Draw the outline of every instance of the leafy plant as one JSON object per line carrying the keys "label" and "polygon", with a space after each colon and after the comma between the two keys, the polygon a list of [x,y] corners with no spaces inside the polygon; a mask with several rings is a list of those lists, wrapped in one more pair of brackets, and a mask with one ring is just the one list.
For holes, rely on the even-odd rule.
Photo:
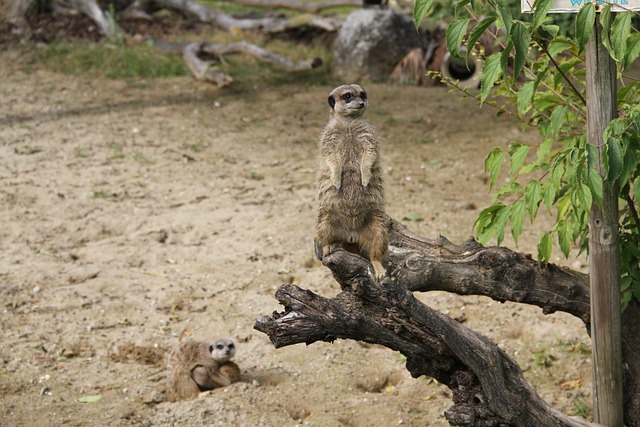
{"label": "leafy plant", "polygon": [[[639,81],[633,81],[617,90],[617,118],[611,122],[604,135],[605,145],[602,149],[603,176],[597,170],[598,148],[588,144],[586,138],[585,47],[597,20],[602,27],[603,44],[615,62],[618,76],[640,56],[640,33],[631,27],[631,13],[618,13],[613,17],[609,3],[596,15],[595,4],[587,1],[575,16],[573,38],[561,35],[560,28],[548,13],[553,0],[535,0],[533,14],[525,18],[518,16],[500,2],[493,0],[460,0],[455,3],[454,14],[447,30],[447,46],[452,55],[461,56],[461,46],[466,45],[466,59],[475,50],[482,54],[476,43],[484,32],[492,35],[499,50],[485,57],[479,94],[473,94],[463,89],[467,95],[516,117],[527,125],[536,126],[542,141],[536,144],[511,143],[506,149],[500,147],[492,148],[485,161],[485,169],[489,174],[489,185],[495,203],[481,211],[475,225],[478,239],[484,244],[494,237],[500,246],[506,233],[510,232],[517,244],[527,217],[533,223],[541,208],[556,217],[552,228],[544,232],[538,241],[538,261],[547,262],[551,259],[554,238],[566,258],[575,247],[580,253],[588,249],[588,228],[591,204],[602,205],[604,188],[619,188],[621,261],[623,306],[634,296],[640,300],[640,219],[637,212],[640,198],[640,105],[638,97]],[[414,14],[416,24],[439,6],[434,0],[416,0]],[[508,178],[505,184],[498,184],[505,174]]]}

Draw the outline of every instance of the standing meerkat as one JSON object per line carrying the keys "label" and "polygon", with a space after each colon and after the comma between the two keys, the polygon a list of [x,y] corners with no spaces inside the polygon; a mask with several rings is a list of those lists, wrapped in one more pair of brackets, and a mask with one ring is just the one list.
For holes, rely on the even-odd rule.
{"label": "standing meerkat", "polygon": [[209,390],[229,385],[240,380],[240,371],[238,365],[231,361],[236,351],[234,342],[229,339],[221,339],[214,341],[202,341],[188,340],[181,343],[170,354],[168,358],[169,378],[169,390],[175,400],[195,398],[201,391]]}
{"label": "standing meerkat", "polygon": [[338,246],[350,247],[369,259],[374,269],[376,278],[380,281],[385,275],[386,271],[381,262],[388,248],[388,236],[385,221],[383,180],[380,159],[380,142],[373,127],[362,117],[367,105],[366,92],[359,85],[351,84],[338,86],[329,94],[330,118],[319,140],[319,159],[317,180],[318,192],[317,242],[321,245],[323,257],[329,254]]}

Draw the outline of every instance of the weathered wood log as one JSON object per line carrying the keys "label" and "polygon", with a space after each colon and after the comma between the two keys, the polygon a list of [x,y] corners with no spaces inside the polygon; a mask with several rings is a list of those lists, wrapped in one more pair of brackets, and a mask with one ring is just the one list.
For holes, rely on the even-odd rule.
{"label": "weathered wood log", "polygon": [[116,22],[115,17],[107,17],[95,0],[72,0],[71,4],[74,9],[86,15],[94,21],[102,33],[108,38],[112,39],[119,36],[124,36],[124,32],[119,27]]}
{"label": "weathered wood log", "polygon": [[31,32],[25,18],[26,12],[31,1],[32,0],[14,0],[12,4],[9,12],[8,21],[13,27],[13,33],[20,35],[25,35]]}
{"label": "weathered wood log", "polygon": [[361,258],[339,249],[323,260],[339,281],[344,291],[333,299],[326,299],[293,285],[284,285],[276,292],[276,297],[285,307],[284,313],[275,313],[257,320],[254,328],[267,334],[277,348],[303,342],[308,344],[318,341],[332,341],[338,338],[358,340],[382,345],[402,353],[407,359],[407,368],[413,377],[430,376],[452,389],[454,406],[444,413],[452,425],[478,426],[482,425],[547,426],[590,426],[588,422],[566,416],[547,405],[536,393],[523,377],[519,367],[511,358],[488,339],[415,299],[411,292],[391,281],[382,285],[376,284],[369,274],[369,264]]}
{"label": "weathered wood log", "polygon": [[584,274],[550,264],[541,267],[530,255],[518,253],[503,247],[483,247],[471,237],[461,245],[454,245],[441,235],[436,241],[417,236],[397,221],[390,221],[390,248],[388,256],[388,269],[408,290],[424,292],[432,290],[443,290],[462,295],[481,295],[490,297],[500,302],[509,301],[529,304],[541,307],[546,315],[559,311],[567,312],[581,319],[588,328],[590,318],[588,276]]}
{"label": "weathered wood log", "polygon": [[[167,9],[179,12],[201,22],[210,24],[229,32],[241,30],[248,30],[259,31],[266,34],[280,33],[287,29],[304,25],[320,28],[326,31],[337,31],[342,21],[334,18],[326,18],[317,16],[304,18],[296,17],[291,18],[279,17],[247,18],[238,18],[218,10],[212,9],[191,0],[157,0],[149,1],[139,0],[131,5],[150,9]],[[130,6],[127,13],[134,13]],[[141,12],[146,13],[147,9]]]}
{"label": "weathered wood log", "polygon": [[289,72],[301,71],[316,68],[322,64],[322,59],[316,58],[311,60],[295,61],[289,59],[273,53],[263,48],[244,41],[227,44],[201,43],[197,42],[190,43],[183,47],[183,56],[189,68],[197,79],[214,83],[219,87],[227,86],[233,82],[233,77],[213,68],[210,62],[200,59],[200,55],[204,54],[211,55],[223,55],[237,53],[242,53],[256,58],[262,61],[271,63]]}
{"label": "weathered wood log", "polygon": [[202,61],[199,56],[202,48],[202,43],[194,42],[185,46],[183,50],[183,57],[187,65],[196,79],[205,81],[216,84],[219,87],[224,87],[229,85],[233,82],[233,78],[227,74],[213,68],[212,67],[209,61]]}
{"label": "weathered wood log", "polygon": [[363,0],[327,0],[315,2],[304,2],[293,0],[232,0],[233,3],[247,6],[271,9],[281,8],[285,9],[301,11],[309,13],[316,13],[323,10],[336,7],[363,7]]}
{"label": "weathered wood log", "polygon": [[[584,421],[560,414],[540,399],[522,377],[519,367],[492,342],[413,298],[411,291],[444,290],[466,295],[475,294],[488,296],[498,301],[524,302],[542,307],[545,313],[565,310],[589,325],[589,301],[588,276],[552,265],[541,266],[529,256],[517,253],[502,247],[485,247],[471,239],[459,247],[444,238],[431,240],[418,237],[397,222],[390,220],[390,249],[387,260],[389,276],[380,287],[373,281],[370,264],[361,257],[339,250],[321,260],[330,269],[344,292],[330,300],[290,285],[282,286],[275,296],[285,307],[285,311],[257,319],[255,328],[267,334],[276,347],[319,341],[332,341],[338,338],[359,340],[383,345],[403,353],[407,358],[407,368],[414,377],[422,375],[432,376],[452,389],[454,406],[444,414],[452,425],[480,426],[491,425],[541,426],[592,425]],[[633,303],[624,313],[623,343],[625,358],[625,423],[629,426],[640,426],[640,312],[637,304]]]}

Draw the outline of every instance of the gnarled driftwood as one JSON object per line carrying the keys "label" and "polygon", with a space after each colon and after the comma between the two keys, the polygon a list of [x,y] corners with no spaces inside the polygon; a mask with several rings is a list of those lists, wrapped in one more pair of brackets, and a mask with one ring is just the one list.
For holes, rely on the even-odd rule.
{"label": "gnarled driftwood", "polygon": [[[389,276],[380,286],[372,279],[370,263],[358,256],[340,249],[321,260],[330,269],[344,291],[331,300],[292,285],[284,285],[276,293],[276,297],[285,307],[284,312],[262,317],[256,321],[254,328],[267,334],[276,347],[319,341],[332,341],[338,338],[358,340],[382,345],[401,352],[407,359],[407,368],[414,377],[425,375],[433,377],[451,389],[454,405],[444,414],[452,425],[477,426],[502,425],[527,426],[580,426],[593,425],[582,419],[567,416],[554,409],[541,399],[523,377],[517,364],[493,342],[415,299],[410,291],[445,290],[461,294],[486,295],[498,301],[512,301],[538,305],[547,313],[565,310],[589,324],[589,300],[588,279],[585,275],[552,265],[541,266],[529,256],[520,254],[503,247],[484,247],[471,239],[460,246],[441,238],[435,241],[418,237],[396,222],[390,220],[390,249],[387,259]],[[635,302],[625,312],[623,343],[625,359],[625,421],[628,426],[640,426],[640,371],[639,310]]]}

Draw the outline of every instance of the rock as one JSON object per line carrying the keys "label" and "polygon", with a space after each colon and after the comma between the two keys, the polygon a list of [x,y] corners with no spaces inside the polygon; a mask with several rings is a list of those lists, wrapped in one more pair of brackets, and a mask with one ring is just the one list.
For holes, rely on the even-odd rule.
{"label": "rock", "polygon": [[389,76],[398,62],[411,50],[421,46],[421,40],[410,17],[404,13],[394,9],[377,10],[373,9],[364,9],[355,11],[348,16],[339,31],[334,48],[333,65],[333,73],[350,83],[365,78],[376,80],[386,80]]}

